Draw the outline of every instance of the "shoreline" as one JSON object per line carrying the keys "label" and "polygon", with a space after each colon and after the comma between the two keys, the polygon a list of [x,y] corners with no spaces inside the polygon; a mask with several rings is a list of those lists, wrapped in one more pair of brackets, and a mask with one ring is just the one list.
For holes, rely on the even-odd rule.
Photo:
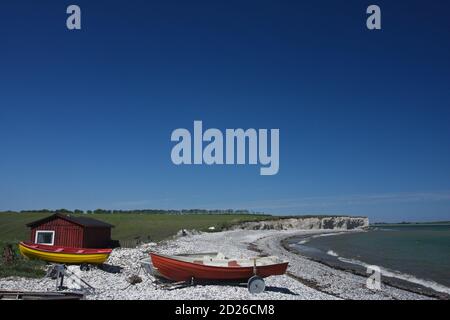
{"label": "shoreline", "polygon": [[[106,264],[121,270],[120,273],[112,273],[104,269],[96,268],[79,273],[83,280],[96,289],[85,297],[90,300],[252,300],[327,300],[354,299],[358,300],[373,299],[389,299],[412,300],[433,299],[431,297],[384,285],[381,291],[371,291],[364,286],[366,278],[320,264],[285,249],[281,241],[297,235],[309,236],[337,231],[317,230],[240,230],[192,234],[181,237],[174,238],[158,243],[148,243],[132,249],[121,248],[114,250]],[[273,255],[289,261],[288,272],[284,275],[266,278],[266,292],[255,295],[249,293],[245,284],[237,285],[222,284],[198,285],[170,290],[166,290],[156,287],[140,268],[139,261],[149,257],[149,251],[155,251],[165,254],[174,254],[200,252],[221,252],[230,257],[255,257],[255,250],[262,254]],[[12,277],[8,278],[0,278],[0,290],[49,291],[55,290],[55,281],[48,278],[35,279]],[[138,274],[142,278],[141,282],[131,286],[127,279]],[[69,270],[79,272],[78,266],[68,266]]]}
{"label": "shoreline", "polygon": [[[354,263],[339,261],[339,263],[333,263],[332,261],[306,255],[301,250],[292,247],[293,241],[291,240],[305,240],[307,241],[312,238],[317,236],[321,236],[323,234],[307,235],[298,235],[290,236],[280,241],[281,244],[284,249],[296,255],[300,255],[304,258],[343,272],[347,272],[367,279],[368,275],[364,266]],[[384,285],[403,290],[413,293],[426,296],[435,299],[448,300],[450,299],[450,295],[444,292],[438,291],[430,287],[393,276],[382,274],[381,281]],[[326,233],[327,235],[334,236],[344,233],[351,232],[366,232],[362,230],[360,231],[349,231],[330,233]],[[382,265],[381,267],[386,270]],[[417,278],[419,280],[423,280],[418,278]]]}
{"label": "shoreline", "polygon": [[374,299],[379,300],[385,299],[406,300],[448,299],[448,297],[438,294],[434,296],[398,287],[382,282],[382,290],[371,290],[366,287],[367,274],[355,274],[345,269],[340,269],[311,259],[294,251],[290,248],[285,246],[286,240],[294,238],[309,238],[313,236],[338,234],[344,232],[362,232],[360,231],[334,230],[322,230],[300,231],[289,234],[274,236],[259,239],[254,243],[252,247],[256,247],[258,251],[264,254],[275,254],[287,260],[291,261],[288,272],[292,277],[321,292],[332,295],[341,299],[365,299],[370,300]]}

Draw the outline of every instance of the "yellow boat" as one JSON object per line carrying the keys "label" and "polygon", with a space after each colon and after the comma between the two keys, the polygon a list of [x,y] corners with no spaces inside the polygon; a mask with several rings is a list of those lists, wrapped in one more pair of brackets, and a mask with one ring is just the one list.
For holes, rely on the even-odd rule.
{"label": "yellow boat", "polygon": [[23,256],[33,259],[38,259],[50,262],[69,264],[102,264],[107,260],[113,249],[101,249],[79,248],[73,248],[58,246],[36,244],[24,242],[19,242],[19,250]]}

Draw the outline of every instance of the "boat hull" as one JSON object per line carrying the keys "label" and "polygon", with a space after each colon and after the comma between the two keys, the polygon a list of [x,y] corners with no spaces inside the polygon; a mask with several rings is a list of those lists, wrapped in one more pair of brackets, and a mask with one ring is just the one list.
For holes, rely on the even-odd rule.
{"label": "boat hull", "polygon": [[[31,259],[38,259],[43,260],[49,262],[69,264],[101,264],[105,262],[108,258],[111,252],[111,249],[103,249],[96,252],[94,250],[72,249],[68,249],[72,252],[64,252],[64,249],[59,252],[52,252],[50,246],[44,246],[50,248],[42,249],[43,246],[37,246],[33,249],[33,245],[21,242],[19,245],[19,250],[22,255]],[[85,253],[75,253],[78,251],[88,251]]]}
{"label": "boat hull", "polygon": [[225,267],[205,265],[182,261],[166,256],[154,253],[150,253],[152,264],[164,278],[174,281],[190,281],[191,279],[205,281],[246,281],[256,274],[258,276],[262,278],[268,277],[274,275],[281,275],[285,273],[289,262],[260,266],[256,266],[256,273],[254,267]]}

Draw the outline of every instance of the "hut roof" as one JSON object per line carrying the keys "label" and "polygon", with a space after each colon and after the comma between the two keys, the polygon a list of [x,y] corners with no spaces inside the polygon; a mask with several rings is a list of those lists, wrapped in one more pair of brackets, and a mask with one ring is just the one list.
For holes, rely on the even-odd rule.
{"label": "hut roof", "polygon": [[57,213],[50,216],[31,222],[26,225],[29,227],[33,227],[37,225],[41,224],[56,218],[60,218],[62,219],[73,223],[84,227],[96,227],[109,228],[114,227],[114,226],[108,223],[102,221],[87,217],[82,217],[69,215],[58,213]]}

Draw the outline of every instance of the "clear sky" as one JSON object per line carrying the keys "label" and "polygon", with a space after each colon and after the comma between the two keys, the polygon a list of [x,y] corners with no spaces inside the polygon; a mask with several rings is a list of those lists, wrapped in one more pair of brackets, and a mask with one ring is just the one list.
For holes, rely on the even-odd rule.
{"label": "clear sky", "polygon": [[[422,1],[205,1],[29,1],[17,0],[0,3],[0,210],[76,208],[84,209],[187,208],[240,208],[279,214],[342,214],[367,215],[374,221],[428,220],[450,220],[450,3],[444,0]],[[178,127],[192,129],[194,120],[201,120],[206,128],[280,128],[280,172],[274,176],[259,176],[259,166],[175,166],[171,161],[171,132]],[[82,9],[82,31],[69,31],[66,27],[66,6],[77,3]],[[366,27],[366,7],[375,2],[382,10],[382,31],[369,31]]]}

